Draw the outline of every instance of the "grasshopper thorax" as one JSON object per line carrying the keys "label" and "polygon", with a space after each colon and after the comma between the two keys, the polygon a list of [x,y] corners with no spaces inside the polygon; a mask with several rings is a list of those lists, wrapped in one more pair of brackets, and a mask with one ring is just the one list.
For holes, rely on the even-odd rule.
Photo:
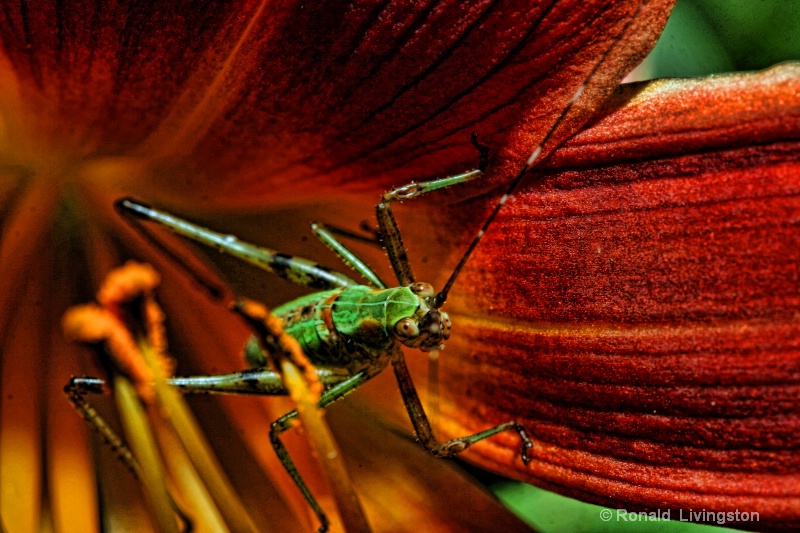
{"label": "grasshopper thorax", "polygon": [[449,317],[436,306],[433,288],[427,283],[414,282],[408,285],[385,289],[379,289],[362,285],[351,286],[339,291],[329,293],[322,293],[326,298],[332,295],[333,299],[330,308],[333,329],[339,337],[344,338],[354,344],[373,351],[391,352],[392,345],[397,342],[407,346],[425,351],[441,348],[444,341],[449,338],[451,323]]}
{"label": "grasshopper thorax", "polygon": [[398,341],[407,346],[425,351],[444,348],[443,342],[448,339],[450,334],[451,322],[448,315],[437,307],[435,303],[435,292],[430,284],[422,282],[416,282],[404,288],[410,291],[416,299],[418,304],[413,312],[399,318],[394,324],[393,328],[394,334]]}

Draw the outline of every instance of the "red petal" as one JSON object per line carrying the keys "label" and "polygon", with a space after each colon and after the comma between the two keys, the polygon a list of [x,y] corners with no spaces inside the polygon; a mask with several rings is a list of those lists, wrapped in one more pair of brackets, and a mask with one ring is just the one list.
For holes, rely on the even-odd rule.
{"label": "red petal", "polygon": [[654,43],[674,0],[522,2],[460,2],[446,0],[420,3],[277,3],[213,2],[189,7],[168,3],[143,9],[111,3],[94,12],[92,6],[38,3],[34,7],[11,6],[0,15],[3,49],[14,72],[2,74],[19,82],[18,95],[4,94],[1,106],[16,110],[21,100],[31,116],[18,122],[36,146],[49,142],[55,154],[65,150],[88,155],[127,154],[148,159],[150,167],[117,168],[132,190],[146,191],[149,197],[172,193],[175,202],[189,195],[212,204],[251,205],[297,200],[298,196],[313,197],[343,182],[351,189],[402,184],[415,178],[466,170],[478,164],[469,136],[474,131],[492,148],[494,179],[501,180],[516,174],[583,84],[587,87],[551,140],[555,145],[581,125]]}
{"label": "red petal", "polygon": [[[77,172],[84,178],[111,177],[151,199],[160,196],[186,201],[203,196],[211,205],[256,205],[320,195],[337,184],[366,189],[472,167],[477,159],[468,137],[475,130],[492,149],[493,180],[498,183],[514,174],[559,118],[583,83],[587,88],[551,138],[551,147],[575,130],[651,44],[664,22],[672,0],[644,0],[624,3],[562,1],[547,7],[529,2],[398,6],[244,3],[195,6],[87,6],[39,3],[12,5],[0,12],[0,108],[12,143],[9,167],[33,168],[35,176]],[[197,322],[195,308],[184,308],[175,321]],[[213,346],[231,344],[232,332],[225,332]],[[212,335],[204,330],[193,342],[201,344]],[[18,239],[4,235],[4,250]],[[18,275],[24,262],[17,259],[12,271]],[[29,256],[36,245],[20,246]]]}
{"label": "red petal", "polygon": [[[354,408],[355,403],[345,401],[326,410],[337,438],[348,461],[349,468],[374,531],[413,532],[421,530],[462,532],[467,531],[496,532],[531,531],[528,527],[506,509],[483,488],[479,486],[453,462],[434,458],[413,441],[409,431],[397,432],[383,424],[367,410]],[[397,387],[394,378],[389,371],[367,387],[383,395]]]}
{"label": "red petal", "polygon": [[[473,130],[492,148],[500,180],[516,173],[535,146],[531,138],[543,136],[593,69],[598,58],[608,54],[592,81],[584,106],[597,105],[652,45],[664,24],[672,2],[652,1],[620,4],[562,2],[557,4],[500,2],[476,5],[454,2],[332,10],[330,5],[306,6],[272,27],[272,38],[280,43],[281,53],[267,57],[250,90],[214,126],[195,154],[209,166],[205,179],[213,180],[217,203],[230,194],[237,204],[274,201],[281,190],[291,190],[291,200],[306,196],[317,198],[330,184],[345,183],[351,188],[374,190],[424,177],[475,168],[477,155],[469,140]],[[637,16],[635,32],[628,24],[633,15]],[[299,179],[307,180],[305,188],[296,187]],[[592,114],[583,109],[582,121]],[[234,174],[235,180],[219,179]],[[216,154],[210,162],[205,154]]]}
{"label": "red petal", "polygon": [[[669,80],[622,88],[593,125],[565,144],[504,208],[458,282],[449,308],[455,309],[454,336],[442,361],[443,414],[450,419],[448,435],[465,434],[514,417],[525,424],[536,438],[534,463],[526,468],[517,458],[518,439],[511,434],[476,449],[471,458],[483,465],[581,499],[624,507],[759,511],[760,523],[740,523],[744,527],[800,526],[800,340],[798,267],[800,254],[800,66],[788,65],[753,75],[722,76],[703,80]],[[486,215],[478,203],[446,212],[446,231]]]}

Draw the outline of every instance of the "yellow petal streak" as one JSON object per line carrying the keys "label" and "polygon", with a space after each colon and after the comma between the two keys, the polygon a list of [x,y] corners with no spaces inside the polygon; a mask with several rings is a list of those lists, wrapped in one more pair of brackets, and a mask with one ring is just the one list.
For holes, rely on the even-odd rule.
{"label": "yellow petal streak", "polygon": [[151,514],[158,526],[159,531],[167,533],[179,533],[178,525],[172,508],[169,494],[165,481],[167,479],[163,463],[157,449],[156,443],[145,413],[135,389],[128,379],[117,375],[114,379],[114,393],[123,426],[130,446],[140,465],[141,482],[145,490]]}
{"label": "yellow petal streak", "polygon": [[43,398],[42,367],[43,342],[33,325],[42,324],[42,302],[44,286],[32,283],[25,299],[15,303],[10,326],[4,333],[2,366],[0,373],[2,377],[2,403],[0,407],[0,419],[2,423],[0,434],[0,515],[9,533],[38,531],[41,511],[41,452],[42,428],[40,422]]}
{"label": "yellow petal streak", "polygon": [[[211,452],[210,447],[180,394],[166,384],[162,376],[156,373],[155,386],[156,395],[163,415],[168,422],[173,427],[197,472],[217,505],[225,521],[233,532],[254,533],[257,529],[248,513],[236,494],[218,462]],[[142,351],[152,368],[158,363],[157,358],[145,347]]]}

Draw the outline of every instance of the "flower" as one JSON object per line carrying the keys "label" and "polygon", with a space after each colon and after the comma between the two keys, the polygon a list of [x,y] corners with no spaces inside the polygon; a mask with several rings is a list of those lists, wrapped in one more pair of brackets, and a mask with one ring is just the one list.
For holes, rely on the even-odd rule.
{"label": "flower", "polygon": [[[380,191],[415,179],[463,171],[477,164],[469,136],[474,130],[491,149],[488,172],[482,183],[462,189],[463,198],[508,181],[519,172],[535,148],[543,143],[540,162],[587,121],[624,75],[651,47],[668,14],[671,1],[644,0],[621,3],[538,3],[373,4],[232,3],[87,6],[45,2],[6,7],[0,19],[0,185],[3,219],[0,247],[0,331],[3,399],[0,414],[0,513],[8,531],[33,531],[49,516],[58,529],[97,530],[100,518],[111,528],[124,521],[133,529],[146,528],[144,514],[117,479],[126,475],[105,450],[92,453],[85,428],[59,392],[72,374],[96,374],[82,351],[67,344],[57,331],[63,309],[92,295],[104,274],[128,256],[151,262],[163,276],[161,296],[169,318],[170,343],[181,372],[221,372],[241,368],[239,354],[248,330],[198,289],[177,264],[125,225],[111,210],[113,200],[127,194],[186,215],[219,216],[232,211],[266,212],[323,199],[354,206],[362,218]],[[350,458],[356,484],[376,530],[431,527],[509,530],[523,527],[445,463],[429,460],[409,443],[365,421],[374,417],[370,412],[349,413],[346,406],[329,410],[343,448],[359,452]],[[267,445],[267,424],[292,406],[275,400],[224,398],[218,403],[197,399],[195,406],[207,413],[207,433],[248,505],[264,511],[259,526],[282,531],[313,528],[306,508]],[[607,472],[612,461],[587,469],[614,440],[588,448],[580,441],[591,421],[558,426],[553,419],[580,415],[546,407],[570,384],[531,404],[527,391],[520,412],[537,437],[540,468],[521,474],[543,485],[591,499],[649,505],[668,492],[645,466],[616,484],[577,483],[572,471]],[[474,348],[456,340],[447,351],[448,361],[484,361],[477,352],[508,357],[503,372],[529,359],[511,359],[512,350],[496,351],[498,344],[556,342],[565,338],[530,334],[539,317],[522,314],[523,324],[495,320],[519,309],[507,296],[532,296],[515,287],[497,295],[512,279],[497,276],[494,239],[509,234],[511,214],[523,211],[504,212],[457,284],[452,303]],[[530,383],[527,371],[487,380],[488,366],[449,377],[442,403],[445,433],[491,420],[510,404],[469,393],[471,380],[512,391],[510,384]],[[610,161],[595,154],[593,144],[624,136],[601,121],[553,156],[541,170],[566,189],[578,179],[562,169]],[[448,241],[464,241],[452,220],[482,217],[482,203],[448,209],[437,204],[450,223],[442,240],[425,246],[442,257],[457,255]],[[790,142],[792,129],[781,134],[775,109],[793,109],[790,99],[761,108],[766,142]],[[775,375],[793,381],[791,343],[776,340]],[[618,141],[612,154],[638,161],[664,142],[639,145]],[[204,277],[215,277],[180,240],[159,236]],[[478,336],[481,317],[513,333],[486,347],[490,335]],[[477,447],[470,457],[508,472],[509,452],[497,458]],[[294,226],[277,214],[265,243],[285,239]],[[776,323],[791,332],[786,294],[777,292]],[[579,300],[559,277],[552,302]],[[299,437],[289,443],[301,469],[310,467]],[[689,440],[718,429],[694,424],[679,433]],[[561,312],[581,325],[613,316]],[[798,434],[790,429],[766,444],[780,450]],[[324,213],[324,219],[352,226],[351,213]],[[673,331],[687,320],[639,322]],[[571,401],[583,408],[601,392],[599,388]],[[410,228],[417,243],[434,236],[427,228]],[[620,489],[624,481],[649,497],[637,499]],[[616,403],[625,414],[640,390]],[[785,413],[790,418],[792,406],[777,386]],[[567,368],[581,368],[579,359],[561,358]],[[767,407],[744,399],[723,404]],[[656,432],[657,425],[634,418],[633,422]],[[311,474],[312,492],[326,494]],[[767,490],[757,480],[743,490]],[[548,392],[547,383],[534,382],[537,391]],[[520,197],[538,203],[530,190]],[[732,259],[714,271],[728,272]],[[633,342],[631,353],[648,349]],[[612,123],[620,114],[604,111]]]}
{"label": "flower", "polygon": [[[450,344],[439,378],[448,385],[440,401],[449,436],[476,428],[478,415],[499,420],[513,412],[533,432],[538,460],[530,470],[504,460],[512,450],[481,448],[471,459],[490,468],[581,499],[630,510],[671,510],[673,519],[700,509],[721,513],[759,513],[758,522],[728,516],[723,523],[751,529],[791,528],[798,520],[800,490],[795,449],[800,430],[798,423],[797,269],[800,115],[800,67],[787,63],[759,73],[715,76],[700,80],[664,80],[621,87],[586,128],[562,146],[508,204],[470,262],[449,308],[455,324],[467,329]],[[467,224],[489,210],[484,199],[443,213],[431,226]],[[463,250],[468,234],[451,246]]]}

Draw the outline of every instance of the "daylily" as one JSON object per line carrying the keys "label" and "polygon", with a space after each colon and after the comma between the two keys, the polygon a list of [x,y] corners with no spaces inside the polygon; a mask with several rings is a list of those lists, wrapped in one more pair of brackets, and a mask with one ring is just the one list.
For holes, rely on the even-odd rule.
{"label": "daylily", "polygon": [[[61,338],[59,323],[65,307],[90,299],[104,274],[129,256],[152,263],[164,276],[160,292],[180,373],[238,370],[246,328],[197,288],[181,267],[128,228],[111,209],[113,200],[127,194],[230,231],[228,212],[260,213],[273,224],[250,228],[248,237],[279,250],[314,217],[348,227],[368,216],[379,194],[391,186],[475,168],[472,131],[490,148],[489,167],[480,182],[404,208],[425,221],[401,221],[414,256],[427,256],[428,281],[441,284],[498,197],[473,197],[508,182],[532,165],[457,280],[448,308],[454,317],[454,336],[441,358],[440,437],[460,436],[515,417],[535,436],[534,462],[523,468],[513,435],[501,435],[466,452],[469,461],[581,499],[634,509],[698,509],[760,512],[761,522],[748,527],[790,527],[800,522],[798,468],[797,221],[800,86],[796,67],[708,80],[661,82],[622,89],[600,110],[601,104],[654,43],[671,8],[672,1],[344,5],[325,3],[122,6],[6,5],[0,16],[0,186],[3,218],[0,246],[0,341],[2,345],[2,405],[0,413],[0,511],[6,531],[32,531],[51,521],[57,530],[97,531],[99,521],[148,527],[129,476],[107,451],[91,452],[86,430],[60,391],[71,375],[97,373],[84,353]],[[345,402],[329,409],[329,420],[349,458],[355,483],[375,530],[452,529],[511,530],[525,528],[446,462],[434,460],[376,420],[373,410],[354,412]],[[309,530],[308,510],[268,446],[267,424],[292,407],[278,398],[196,401],[221,461],[264,530]],[[361,395],[376,408],[401,408],[388,372]],[[287,440],[314,493],[324,495],[298,436]],[[212,276],[179,240],[164,239],[197,270]]]}

